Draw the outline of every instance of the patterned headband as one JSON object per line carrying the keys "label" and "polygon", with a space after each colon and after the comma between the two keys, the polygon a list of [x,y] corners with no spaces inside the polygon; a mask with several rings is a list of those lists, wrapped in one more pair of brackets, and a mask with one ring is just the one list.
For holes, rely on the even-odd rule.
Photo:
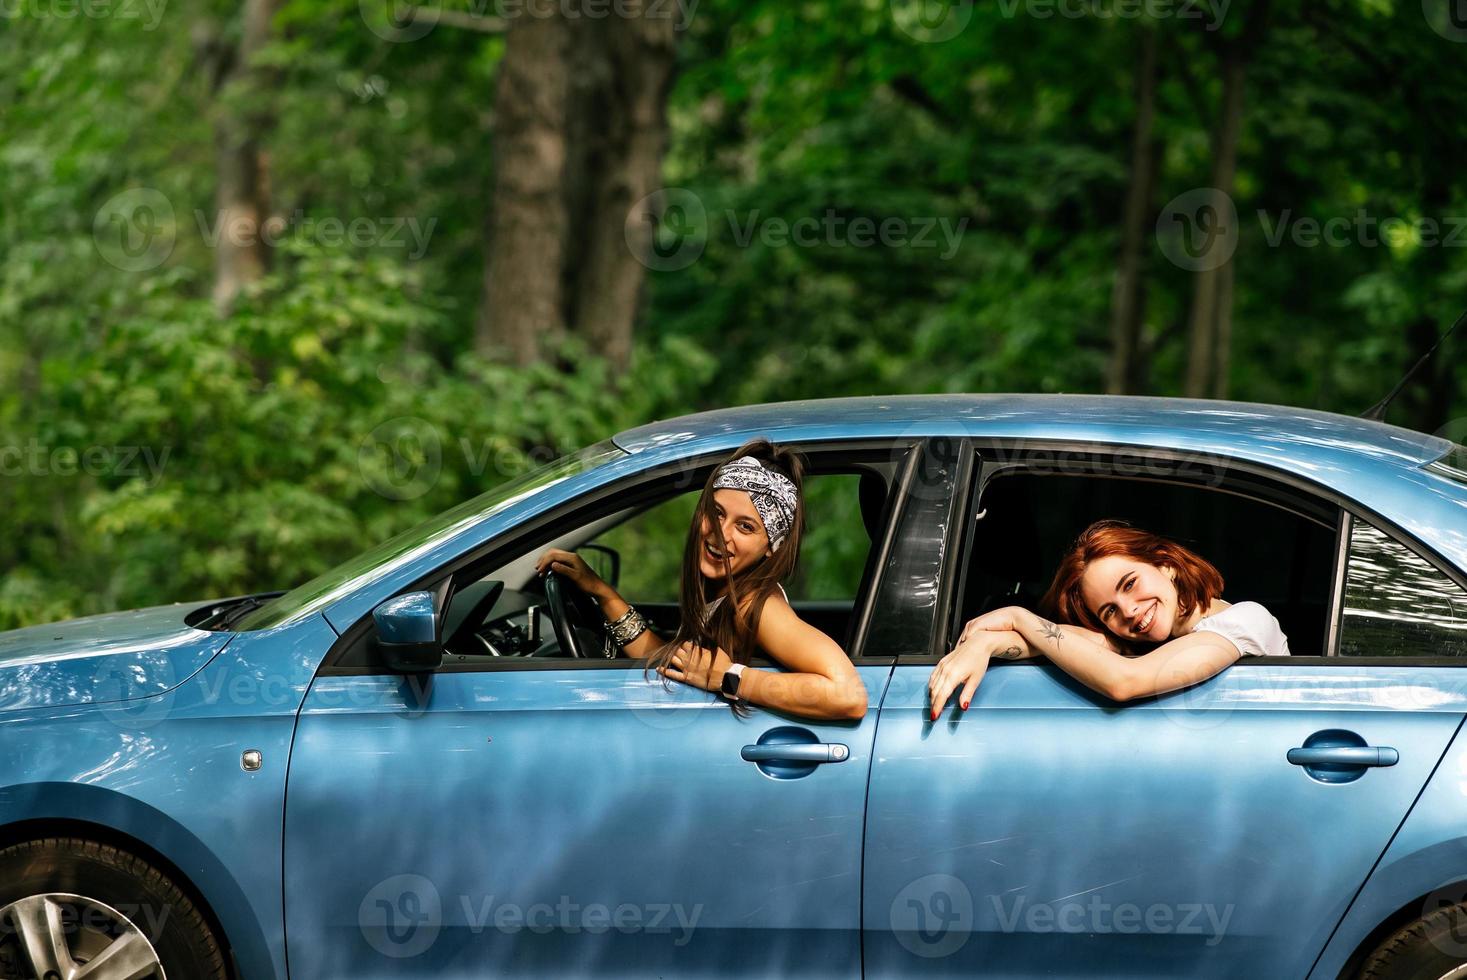
{"label": "patterned headband", "polygon": [[786,476],[765,466],[752,456],[742,456],[723,465],[714,479],[713,489],[736,489],[748,493],[763,523],[770,542],[771,551],[777,551],[794,525],[798,494],[794,483]]}

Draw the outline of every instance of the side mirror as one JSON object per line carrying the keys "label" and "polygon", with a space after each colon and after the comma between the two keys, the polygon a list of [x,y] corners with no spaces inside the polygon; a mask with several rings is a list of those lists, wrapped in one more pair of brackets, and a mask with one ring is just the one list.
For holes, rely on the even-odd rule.
{"label": "side mirror", "polygon": [[587,561],[599,576],[615,589],[620,585],[621,558],[619,552],[609,546],[593,543],[580,545],[576,550],[586,559],[586,552],[603,558],[606,568],[601,568],[602,561]]}
{"label": "side mirror", "polygon": [[443,652],[439,629],[441,618],[437,608],[437,598],[433,592],[423,591],[403,594],[385,601],[372,611],[377,630],[377,641],[389,668],[398,673],[417,673],[434,671],[441,665]]}

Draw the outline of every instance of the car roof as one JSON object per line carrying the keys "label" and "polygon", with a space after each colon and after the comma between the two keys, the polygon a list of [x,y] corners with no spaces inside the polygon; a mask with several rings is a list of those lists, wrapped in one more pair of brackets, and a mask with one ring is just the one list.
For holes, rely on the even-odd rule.
{"label": "car roof", "polygon": [[1079,443],[1161,449],[1253,463],[1326,488],[1355,503],[1366,513],[1404,531],[1462,573],[1467,573],[1467,485],[1426,467],[1452,450],[1455,444],[1443,438],[1374,421],[1303,408],[1226,401],[1128,396],[1009,394],[945,394],[796,401],[717,410],[651,423],[619,433],[614,442],[629,453],[657,456],[729,450],[757,435],[784,442],[946,436],[1026,442],[1037,448]]}
{"label": "car roof", "polygon": [[1093,441],[1187,449],[1202,440],[1231,453],[1250,448],[1271,453],[1287,453],[1292,449],[1362,455],[1414,467],[1439,458],[1454,445],[1442,438],[1378,422],[1303,408],[1214,400],[1128,396],[1023,394],[937,394],[807,400],[720,409],[647,424],[617,434],[615,443],[631,454],[664,445],[759,436],[800,441],[833,437],[888,437],[908,434]]}

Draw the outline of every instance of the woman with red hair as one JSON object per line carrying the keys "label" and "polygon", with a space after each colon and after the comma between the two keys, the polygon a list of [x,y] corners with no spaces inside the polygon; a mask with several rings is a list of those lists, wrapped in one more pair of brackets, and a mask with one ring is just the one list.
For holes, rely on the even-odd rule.
{"label": "woman with red hair", "polygon": [[1258,602],[1227,603],[1221,597],[1225,581],[1214,566],[1181,544],[1118,521],[1100,521],[1087,528],[1062,560],[1042,605],[1060,624],[1017,606],[991,611],[969,622],[954,649],[936,666],[928,682],[933,720],[954,690],[962,689],[958,702],[965,711],[992,658],[1019,659],[1043,655],[1090,688],[1118,702],[1165,693],[1208,680],[1242,656],[1288,656],[1288,643],[1277,620]]}

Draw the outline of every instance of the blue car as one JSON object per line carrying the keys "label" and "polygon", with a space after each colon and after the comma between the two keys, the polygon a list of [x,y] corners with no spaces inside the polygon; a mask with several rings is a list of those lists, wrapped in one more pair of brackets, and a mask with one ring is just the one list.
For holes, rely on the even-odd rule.
{"label": "blue car", "polygon": [[[720,411],[637,427],[468,502],[288,592],[111,614],[0,635],[0,979],[43,980],[673,977],[1462,977],[1467,969],[1467,449],[1422,433],[1309,410],[1219,402],[1055,396],[937,396],[804,402]],[[704,691],[647,677],[641,662],[609,657],[596,610],[573,588],[535,576],[534,558],[549,546],[576,548],[661,628],[676,626],[677,563],[692,503],[714,463],[757,434],[806,453],[810,529],[790,599],[803,617],[843,643],[869,692],[863,720],[820,723],[755,708],[743,715]],[[929,711],[927,677],[969,617],[1006,604],[1034,605],[1073,535],[1097,517],[1123,518],[1190,544],[1225,572],[1228,598],[1261,601],[1283,624],[1293,656],[1246,658],[1199,686],[1120,706],[1042,660],[995,663],[968,710]]]}

